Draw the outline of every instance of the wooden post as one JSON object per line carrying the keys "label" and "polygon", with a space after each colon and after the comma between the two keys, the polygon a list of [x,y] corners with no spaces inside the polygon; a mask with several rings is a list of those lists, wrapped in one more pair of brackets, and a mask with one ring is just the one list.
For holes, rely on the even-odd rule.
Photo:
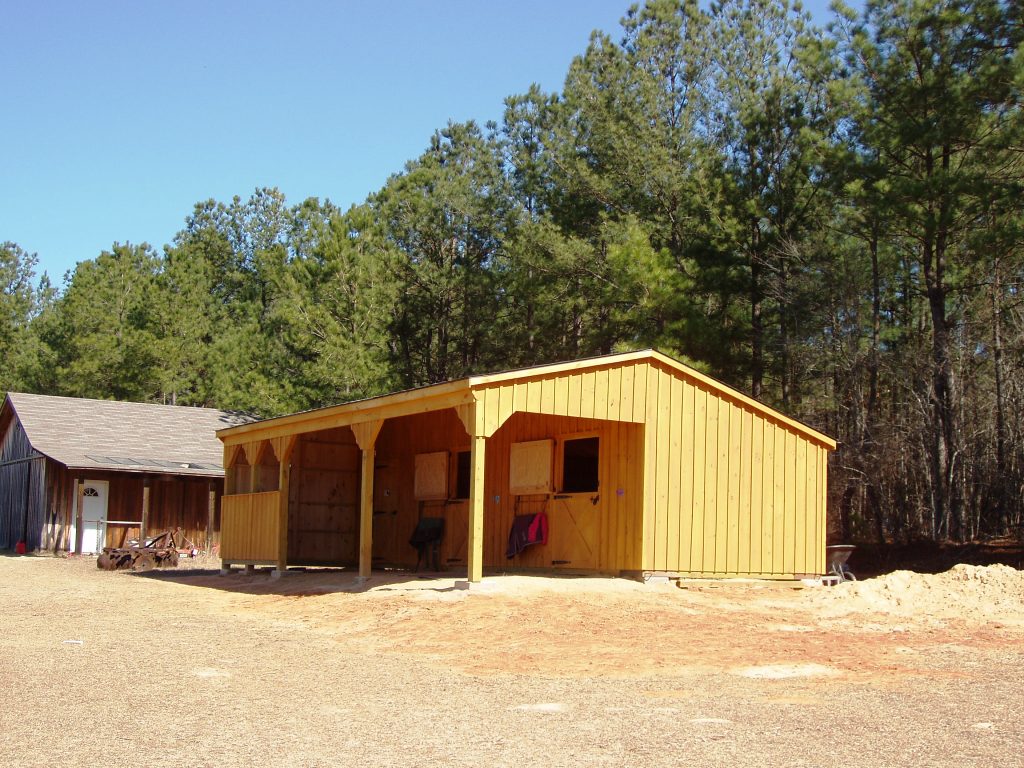
{"label": "wooden post", "polygon": [[384,420],[377,420],[350,425],[361,452],[360,520],[359,555],[359,579],[366,579],[370,577],[372,569],[373,488],[375,451],[375,442]]}
{"label": "wooden post", "polygon": [[216,481],[211,479],[208,486],[208,517],[206,529],[206,542],[205,549],[208,554],[213,552],[213,536],[216,508]]}
{"label": "wooden post", "polygon": [[[278,487],[278,547],[277,566],[275,572],[276,577],[282,575],[287,569],[289,503],[291,457],[297,438],[296,434],[284,437],[272,439],[271,444],[279,464]],[[251,468],[255,473],[255,462]],[[252,491],[256,486],[251,486]]]}
{"label": "wooden post", "polygon": [[482,581],[483,545],[483,530],[485,503],[485,459],[486,437],[474,435],[471,442],[471,466],[468,543],[468,582],[475,583]]}
{"label": "wooden post", "polygon": [[74,551],[77,554],[81,554],[83,539],[83,514],[84,498],[85,482],[83,478],[76,479],[76,517]]}
{"label": "wooden post", "polygon": [[140,530],[140,546],[145,546],[147,534],[150,509],[151,479],[149,476],[144,476],[143,483],[142,508]]}

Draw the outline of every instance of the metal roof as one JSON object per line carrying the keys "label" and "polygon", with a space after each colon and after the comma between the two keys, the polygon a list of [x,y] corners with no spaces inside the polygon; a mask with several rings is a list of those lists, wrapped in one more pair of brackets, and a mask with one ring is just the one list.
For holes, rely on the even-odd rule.
{"label": "metal roof", "polygon": [[251,422],[254,418],[244,413],[203,408],[13,393],[8,393],[3,408],[20,421],[34,450],[70,468],[203,476],[223,476],[223,446],[216,436],[216,430]]}

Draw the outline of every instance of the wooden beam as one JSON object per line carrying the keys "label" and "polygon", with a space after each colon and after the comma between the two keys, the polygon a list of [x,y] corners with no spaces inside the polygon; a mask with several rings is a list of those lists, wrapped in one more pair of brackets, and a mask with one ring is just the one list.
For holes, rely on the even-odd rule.
{"label": "wooden beam", "polygon": [[299,434],[326,430],[374,420],[385,420],[402,416],[441,410],[473,401],[468,386],[468,380],[464,379],[351,403],[288,415],[219,430],[216,435],[227,445],[243,444],[256,439],[266,439],[287,434]]}
{"label": "wooden beam", "polygon": [[375,450],[371,447],[367,450],[361,450],[360,520],[359,547],[359,576],[363,579],[369,578],[372,571],[372,561],[373,491]]}
{"label": "wooden beam", "polygon": [[361,450],[368,450],[373,448],[377,437],[383,425],[383,419],[378,419],[349,425]]}
{"label": "wooden beam", "polygon": [[373,487],[374,475],[375,443],[383,424],[383,419],[350,425],[361,452],[360,515],[359,548],[359,577],[364,580],[371,575],[372,565]]}
{"label": "wooden beam", "polygon": [[485,458],[486,438],[481,436],[473,436],[471,443],[471,467],[468,533],[468,573],[467,577],[469,582],[480,582],[482,578],[483,548],[483,534],[485,503]]}
{"label": "wooden beam", "polygon": [[213,551],[213,532],[216,508],[216,481],[210,480],[208,486],[208,518],[206,528],[206,538],[205,551],[210,555]]}
{"label": "wooden beam", "polygon": [[74,550],[75,554],[81,554],[83,539],[83,512],[84,500],[85,480],[82,478],[77,478],[76,483],[76,518]]}
{"label": "wooden beam", "polygon": [[140,531],[140,545],[145,547],[146,538],[148,529],[150,508],[151,490],[151,478],[147,475],[143,480],[142,509]]}
{"label": "wooden beam", "polygon": [[279,464],[278,491],[278,547],[277,572],[282,573],[287,569],[288,537],[291,456],[296,440],[296,436],[290,436],[285,438],[281,438],[282,442],[274,446],[276,454],[282,457]]}
{"label": "wooden beam", "polygon": [[[271,447],[279,462],[278,489],[278,547],[277,572],[282,573],[287,569],[289,510],[291,456],[297,441],[297,435],[290,435],[276,438],[271,441]],[[255,474],[250,489],[255,490]],[[255,473],[255,463],[252,469]]]}

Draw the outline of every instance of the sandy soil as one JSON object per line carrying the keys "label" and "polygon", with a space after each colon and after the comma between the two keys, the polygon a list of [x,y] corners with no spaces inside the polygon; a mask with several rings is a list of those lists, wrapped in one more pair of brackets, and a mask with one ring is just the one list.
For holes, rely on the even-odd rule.
{"label": "sandy soil", "polygon": [[170,761],[199,766],[433,765],[437,766],[1024,766],[1024,572],[1004,566],[960,566],[936,576],[899,572],[851,585],[799,589],[760,583],[641,584],[619,579],[492,576],[468,592],[447,576],[376,575],[366,586],[341,571],[290,572],[282,579],[190,568],[147,575],[99,572],[91,560],[0,556],[0,681],[6,694],[0,712],[0,765],[147,765]]}

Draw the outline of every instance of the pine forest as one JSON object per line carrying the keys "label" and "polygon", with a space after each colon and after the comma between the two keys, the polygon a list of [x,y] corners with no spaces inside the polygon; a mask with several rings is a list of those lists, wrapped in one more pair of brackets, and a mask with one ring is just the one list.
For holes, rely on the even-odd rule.
{"label": "pine forest", "polygon": [[510,94],[500,123],[448,123],[363,203],[343,211],[325,198],[289,202],[275,187],[196,204],[169,246],[117,243],[54,282],[39,270],[38,257],[10,241],[1,245],[0,390],[221,407],[274,415],[482,373],[652,346],[834,437],[841,443],[830,465],[830,510],[845,538],[862,541],[965,541],[1020,534],[1024,524],[1024,152],[1022,9],[1012,0],[869,0],[857,11],[837,5],[824,28],[789,2],[774,0],[653,0],[626,10],[616,36],[595,33],[567,70],[562,91]]}

